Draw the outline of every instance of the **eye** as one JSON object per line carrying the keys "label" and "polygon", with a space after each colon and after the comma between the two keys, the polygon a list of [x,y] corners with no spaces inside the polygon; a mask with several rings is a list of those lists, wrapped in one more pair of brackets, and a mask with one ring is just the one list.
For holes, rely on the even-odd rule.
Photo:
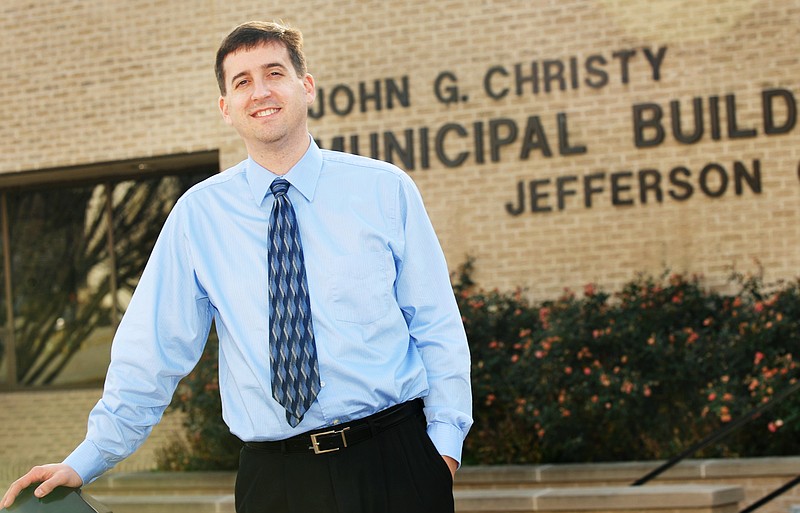
{"label": "eye", "polygon": [[248,81],[247,79],[243,79],[234,83],[234,87],[238,89],[239,88],[248,83]]}

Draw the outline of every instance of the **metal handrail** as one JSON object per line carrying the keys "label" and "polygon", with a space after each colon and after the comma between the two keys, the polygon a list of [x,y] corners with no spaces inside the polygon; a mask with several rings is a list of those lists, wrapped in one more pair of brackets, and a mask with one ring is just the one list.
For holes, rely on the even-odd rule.
{"label": "metal handrail", "polygon": [[[630,486],[640,486],[655,478],[687,457],[704,448],[716,442],[755,418],[796,391],[800,389],[800,380],[775,395],[767,402],[760,405],[744,415],[691,446],[633,483]],[[784,493],[800,483],[800,475],[763,497],[738,513],[750,513]]]}
{"label": "metal handrail", "polygon": [[722,428],[691,446],[633,483],[630,486],[641,486],[696,452],[718,441],[726,436],[731,432],[746,424],[790,395],[800,389],[800,380],[795,383],[774,396],[767,402],[760,405],[749,412],[745,415],[727,424]]}
{"label": "metal handrail", "polygon": [[765,496],[755,502],[740,512],[741,513],[749,513],[757,509],[800,483],[800,474],[797,477]]}

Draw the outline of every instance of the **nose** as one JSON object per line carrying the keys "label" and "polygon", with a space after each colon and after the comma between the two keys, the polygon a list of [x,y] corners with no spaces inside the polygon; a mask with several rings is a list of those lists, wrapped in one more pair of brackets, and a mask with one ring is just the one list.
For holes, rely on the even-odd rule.
{"label": "nose", "polygon": [[263,98],[270,97],[271,91],[266,81],[258,79],[254,81],[252,93],[252,100],[258,100]]}

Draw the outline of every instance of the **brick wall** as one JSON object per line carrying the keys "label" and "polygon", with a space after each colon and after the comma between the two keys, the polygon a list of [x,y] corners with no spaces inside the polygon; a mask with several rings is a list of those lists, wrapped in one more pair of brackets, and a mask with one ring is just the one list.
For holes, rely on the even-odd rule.
{"label": "brick wall", "polygon": [[[391,132],[399,144],[394,160],[406,149],[406,129],[414,146],[411,164],[452,268],[473,255],[480,285],[507,289],[522,285],[538,300],[593,282],[611,290],[640,271],[658,274],[664,270],[702,274],[713,287],[725,288],[731,271],[763,272],[767,281],[796,277],[800,262],[800,127],[787,127],[787,99],[800,99],[799,0],[722,0],[717,2],[581,1],[418,0],[398,3],[359,0],[294,2],[65,0],[47,5],[20,0],[5,0],[0,21],[5,66],[0,81],[0,173],[217,149],[224,167],[241,159],[244,151],[235,134],[218,117],[212,63],[217,43],[234,25],[252,18],[282,18],[304,30],[309,61],[326,110],[309,128],[324,147],[343,135],[346,150],[355,134],[362,153],[370,154],[370,134],[377,134],[380,158],[386,157],[384,132]],[[634,105],[655,104],[663,110],[664,142],[648,147],[635,146]],[[684,138],[693,133],[693,101],[701,101],[704,134],[696,143],[681,143],[671,134],[670,101],[679,102]],[[762,92],[780,90],[770,104],[776,134],[766,135]],[[364,112],[359,109],[359,83],[368,92]],[[517,209],[519,186],[526,202],[518,216],[508,212]],[[644,143],[655,139],[657,128],[642,129]],[[641,119],[651,119],[656,108],[646,106]],[[380,82],[381,101],[368,98]],[[515,73],[521,76],[521,92],[517,94]],[[445,102],[457,86],[456,102]],[[433,88],[440,77],[440,100]],[[741,190],[736,192],[736,162]],[[492,139],[499,145],[493,160]],[[351,92],[355,108],[348,113]],[[463,164],[453,164],[466,151]]]}
{"label": "brick wall", "polygon": [[[34,465],[62,461],[85,437],[87,415],[100,397],[101,389],[85,389],[64,391],[29,391],[0,394],[0,471],[0,490],[4,488]],[[116,467],[114,471],[142,471],[154,469],[158,450],[182,435],[181,414],[172,412],[165,415],[160,424],[156,426],[148,439],[139,450]]]}

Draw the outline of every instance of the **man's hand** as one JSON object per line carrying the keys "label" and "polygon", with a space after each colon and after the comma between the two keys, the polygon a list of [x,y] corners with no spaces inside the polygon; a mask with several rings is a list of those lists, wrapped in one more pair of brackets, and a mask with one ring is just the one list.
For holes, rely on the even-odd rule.
{"label": "man's hand", "polygon": [[34,483],[43,483],[35,490],[34,495],[38,498],[44,497],[57,487],[62,486],[77,488],[83,485],[82,479],[70,466],[63,464],[51,464],[34,467],[27,473],[11,484],[0,503],[0,507],[5,508],[9,508],[14,502],[21,491]]}
{"label": "man's hand", "polygon": [[458,467],[458,462],[454,459],[448,456],[442,456],[442,457],[448,466],[452,475],[453,479],[455,478],[455,474]]}

